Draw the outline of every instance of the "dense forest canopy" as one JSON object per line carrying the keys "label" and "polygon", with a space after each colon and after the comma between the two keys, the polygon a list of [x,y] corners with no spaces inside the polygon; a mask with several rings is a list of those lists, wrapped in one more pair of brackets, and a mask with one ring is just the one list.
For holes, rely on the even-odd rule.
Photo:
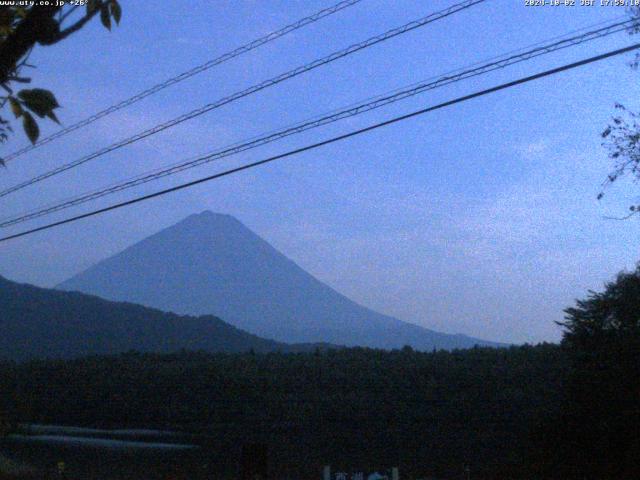
{"label": "dense forest canopy", "polygon": [[360,348],[318,350],[304,353],[220,353],[190,352],[159,354],[131,352],[114,356],[93,356],[70,360],[45,360],[0,364],[0,402],[11,421],[107,428],[124,427],[175,429],[197,435],[204,455],[211,460],[211,473],[234,477],[242,445],[256,443],[268,445],[273,475],[301,478],[317,478],[323,465],[365,470],[398,464],[406,478],[459,478],[468,468],[476,479],[533,478],[592,479],[637,478],[638,467],[640,411],[637,400],[640,396],[640,269],[622,273],[600,293],[592,292],[566,311],[563,344],[445,351],[419,352],[409,347],[390,351]]}
{"label": "dense forest canopy", "polygon": [[566,309],[566,321],[560,324],[565,328],[563,346],[568,355],[570,373],[566,381],[566,403],[563,418],[564,430],[560,439],[564,462],[570,469],[565,473],[578,477],[586,472],[594,478],[638,478],[640,471],[638,460],[640,456],[640,394],[640,264],[633,271],[620,273],[615,280],[606,284],[603,292],[591,292],[586,299],[577,301],[576,306]]}
{"label": "dense forest canopy", "polygon": [[3,365],[1,378],[3,395],[18,399],[17,418],[21,421],[103,427],[137,427],[185,430],[205,434],[207,447],[222,473],[235,472],[242,443],[263,442],[269,446],[273,474],[297,478],[318,478],[324,463],[340,468],[370,469],[398,464],[406,478],[430,475],[439,478],[457,478],[464,465],[470,465],[476,478],[522,477],[536,460],[534,446],[540,435],[540,426],[556,414],[560,405],[560,384],[566,363],[564,354],[557,345],[503,349],[480,348],[450,352],[420,353],[409,348],[393,351],[374,350],[361,348],[297,354],[220,354],[188,353],[164,355],[130,353],[117,356]]}

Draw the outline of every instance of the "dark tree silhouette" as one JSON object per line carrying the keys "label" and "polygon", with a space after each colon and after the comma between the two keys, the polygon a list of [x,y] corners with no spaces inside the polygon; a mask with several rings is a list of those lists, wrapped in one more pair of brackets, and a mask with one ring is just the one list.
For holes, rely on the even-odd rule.
{"label": "dark tree silhouette", "polygon": [[[29,67],[28,58],[31,51],[36,45],[45,46],[56,44],[78,31],[94,17],[99,15],[102,23],[106,28],[111,29],[111,18],[118,24],[121,17],[121,8],[117,0],[88,0],[86,4],[86,10],[81,16],[77,16],[79,6],[59,5],[52,1],[47,5],[36,4],[31,6],[8,5],[0,6],[0,86],[6,93],[0,97],[0,109],[9,104],[15,119],[21,119],[24,130],[31,142],[35,143],[39,136],[39,128],[34,116],[58,121],[54,111],[59,106],[55,97],[50,91],[41,88],[25,89],[15,92],[13,85],[29,83],[31,79],[22,75],[23,69]],[[9,121],[0,115],[0,142],[5,142],[8,138],[9,133],[13,131]]]}
{"label": "dark tree silhouette", "polygon": [[607,283],[602,293],[590,292],[587,299],[577,301],[576,306],[565,310],[566,320],[560,324],[565,328],[562,345],[568,354],[571,367],[566,387],[566,434],[564,438],[567,449],[569,473],[566,477],[603,479],[614,478],[640,478],[640,467],[637,462],[640,445],[640,338],[640,265],[632,272],[621,272],[614,282]]}
{"label": "dark tree silhouette", "polygon": [[470,467],[473,479],[531,479],[528,461],[532,448],[531,431],[560,406],[560,385],[567,359],[557,344],[498,349],[482,348],[453,351],[421,352],[408,349],[389,351],[357,348],[300,353],[223,353],[185,352],[170,354],[127,353],[115,356],[96,356],[60,361],[53,360],[0,364],[0,399],[15,400],[19,422],[71,425],[105,428],[140,427],[185,430],[204,437],[207,461],[216,469],[209,478],[237,478],[242,445],[266,444],[269,457],[269,474],[276,478],[319,478],[323,465],[331,464],[335,471],[371,471],[399,465],[403,478],[461,478],[464,464]]}

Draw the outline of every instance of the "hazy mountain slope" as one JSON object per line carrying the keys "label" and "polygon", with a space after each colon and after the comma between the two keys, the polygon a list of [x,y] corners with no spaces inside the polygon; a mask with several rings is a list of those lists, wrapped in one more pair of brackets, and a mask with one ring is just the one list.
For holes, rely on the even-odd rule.
{"label": "hazy mountain slope", "polygon": [[15,283],[0,277],[0,358],[19,360],[47,357],[74,357],[91,354],[117,353],[132,350],[155,352],[174,352],[181,349],[234,352],[241,352],[253,349],[258,352],[309,350],[315,346],[291,346],[263,339],[238,329],[213,316],[192,317],[182,316],[128,303],[119,303],[76,292],[64,292]]}
{"label": "hazy mountain slope", "polygon": [[490,343],[460,335],[448,335],[428,330],[375,312],[355,303],[311,276],[231,216],[205,212],[190,217],[134,245],[61,284],[58,288],[95,294],[105,298],[133,302],[183,314],[214,314],[232,324],[261,336],[287,342],[308,342],[323,341],[346,345],[361,345],[386,348],[400,347],[407,344],[422,349],[467,347]]}

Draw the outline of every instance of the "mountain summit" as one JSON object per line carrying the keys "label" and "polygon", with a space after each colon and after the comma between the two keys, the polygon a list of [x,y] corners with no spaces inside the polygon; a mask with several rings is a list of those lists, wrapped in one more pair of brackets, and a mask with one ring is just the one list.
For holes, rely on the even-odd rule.
{"label": "mountain summit", "polygon": [[397,348],[408,345],[421,350],[437,348],[464,348],[476,345],[496,345],[462,335],[449,335],[429,330],[376,312],[357,304],[316,279],[278,251],[232,216],[205,212],[188,217],[180,222],[149,237],[62,283],[57,288],[88,293],[112,300],[132,302],[179,314],[198,315],[215,315],[236,326],[260,336],[290,343],[307,342],[327,342],[350,346],[357,345],[382,348]]}

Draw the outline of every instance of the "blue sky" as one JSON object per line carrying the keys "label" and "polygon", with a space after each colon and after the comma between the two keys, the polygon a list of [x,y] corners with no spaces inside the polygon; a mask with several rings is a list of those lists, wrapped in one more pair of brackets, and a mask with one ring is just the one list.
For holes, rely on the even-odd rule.
{"label": "blue sky", "polygon": [[[603,201],[595,201],[601,184],[611,166],[599,137],[619,101],[637,110],[640,74],[628,68],[629,56],[616,58],[468,102],[318,150],[142,204],[0,245],[0,275],[48,287],[192,213],[208,209],[234,215],[312,274],[358,302],[382,312],[441,331],[512,342],[558,341],[562,310],[638,260],[639,221],[613,222],[602,217],[623,214],[628,204],[640,195],[637,184],[622,183],[609,190]],[[250,137],[442,73],[624,14],[624,9],[613,7],[525,7],[521,0],[493,0],[241,100],[1,200],[3,215],[17,213]],[[96,22],[61,44],[34,51],[33,85],[52,88],[63,107],[58,114],[64,125],[72,123],[130,95],[331,4],[327,1],[172,1],[149,6],[149,2],[123,1],[123,22],[110,33]],[[451,1],[363,0],[360,4],[173,87],[10,163],[0,174],[2,189],[127,136],[366,38],[455,3]],[[387,108],[304,134],[108,198],[91,206],[100,206],[277,153],[502,82],[630,44],[635,38],[621,34],[421,95]],[[26,143],[20,134],[2,149],[7,153]],[[88,205],[50,218],[56,219],[88,209]],[[54,125],[42,125],[45,134],[56,130]]]}

